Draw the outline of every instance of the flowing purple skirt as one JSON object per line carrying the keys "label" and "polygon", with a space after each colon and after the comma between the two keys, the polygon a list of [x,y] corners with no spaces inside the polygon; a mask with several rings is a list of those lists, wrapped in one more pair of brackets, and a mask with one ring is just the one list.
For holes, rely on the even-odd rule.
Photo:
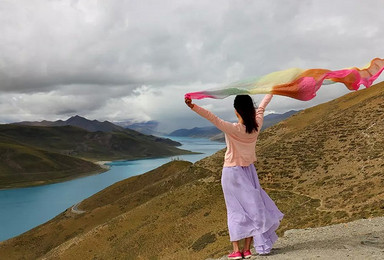
{"label": "flowing purple skirt", "polygon": [[227,210],[227,217],[229,233],[231,241],[237,241],[249,237],[253,237],[254,246],[256,251],[261,254],[269,253],[278,237],[275,232],[279,225],[284,215],[277,207],[273,201],[261,187],[258,178],[256,170],[253,164],[245,167],[242,166],[228,167],[223,168],[221,181]]}

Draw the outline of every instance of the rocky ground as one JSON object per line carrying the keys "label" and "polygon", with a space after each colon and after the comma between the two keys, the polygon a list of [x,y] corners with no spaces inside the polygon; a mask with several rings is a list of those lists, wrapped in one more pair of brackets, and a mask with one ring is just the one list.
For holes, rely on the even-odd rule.
{"label": "rocky ground", "polygon": [[[284,236],[277,241],[270,255],[265,256],[261,256],[254,253],[251,259],[339,259],[384,259],[384,217],[380,217],[369,219],[363,219],[347,223],[339,224],[316,228],[298,229],[289,230],[285,232]],[[223,260],[228,258],[225,256],[216,260]]]}

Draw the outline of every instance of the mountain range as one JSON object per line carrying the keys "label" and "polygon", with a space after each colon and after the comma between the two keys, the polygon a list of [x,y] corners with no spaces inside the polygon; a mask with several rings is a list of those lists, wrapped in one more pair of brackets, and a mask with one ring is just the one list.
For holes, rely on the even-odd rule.
{"label": "mountain range", "polygon": [[14,123],[13,124],[17,125],[40,126],[50,127],[57,126],[73,126],[81,128],[90,132],[95,132],[99,131],[106,132],[119,131],[123,131],[124,129],[123,127],[119,126],[108,121],[101,122],[97,120],[89,120],[83,117],[77,115],[71,117],[65,121],[61,120],[53,121],[26,121]]}
{"label": "mountain range", "polygon": [[[194,164],[182,161],[173,161],[147,173],[121,181],[82,201],[78,206],[82,213],[68,209],[48,222],[17,237],[0,243],[0,255],[6,259],[33,258],[56,259],[204,259],[210,257],[220,257],[231,250],[227,227],[225,204],[220,183],[224,152],[221,151]],[[384,215],[384,131],[384,82],[370,88],[351,93],[332,101],[302,111],[260,133],[256,149],[257,159],[256,165],[261,185],[285,215],[277,232],[280,237],[286,230],[315,227]]]}
{"label": "mountain range", "polygon": [[[200,138],[209,138],[214,141],[225,142],[224,134],[218,129],[214,126],[210,126],[206,127],[197,127],[190,129],[179,129],[172,132],[167,136],[187,137]],[[281,121],[286,119],[300,111],[292,110],[281,114],[276,113],[270,114],[265,116],[262,128],[262,131],[267,128],[276,124]]]}
{"label": "mountain range", "polygon": [[169,156],[190,153],[189,151],[178,149],[181,144],[170,139],[147,135],[115,125],[109,122],[92,121],[79,116],[75,116],[65,121],[20,122],[20,123],[0,125],[0,188],[26,186],[60,181],[90,173],[100,172],[105,170],[91,162],[110,160],[147,158]]}
{"label": "mountain range", "polygon": [[263,130],[280,122],[296,114],[302,110],[291,110],[289,111],[281,114],[279,113],[274,113],[266,115],[264,118],[262,129]]}

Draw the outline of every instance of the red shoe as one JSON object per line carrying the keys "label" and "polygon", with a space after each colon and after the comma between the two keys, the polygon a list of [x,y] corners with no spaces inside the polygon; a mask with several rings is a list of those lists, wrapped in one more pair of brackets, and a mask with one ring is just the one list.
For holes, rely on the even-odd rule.
{"label": "red shoe", "polygon": [[250,250],[247,250],[243,252],[243,256],[246,260],[247,259],[251,258],[252,254]]}
{"label": "red shoe", "polygon": [[240,251],[236,251],[238,252],[232,252],[232,253],[228,255],[228,259],[234,260],[238,259],[242,259],[242,255]]}

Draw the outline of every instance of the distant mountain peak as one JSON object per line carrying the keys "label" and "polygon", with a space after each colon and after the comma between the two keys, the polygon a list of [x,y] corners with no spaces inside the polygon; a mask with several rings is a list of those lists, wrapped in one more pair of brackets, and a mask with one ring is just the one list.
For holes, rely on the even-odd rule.
{"label": "distant mountain peak", "polygon": [[79,115],[74,115],[66,120],[66,121],[61,120],[53,121],[46,121],[46,120],[39,122],[25,122],[15,123],[18,124],[24,125],[43,126],[73,126],[78,127],[91,132],[95,132],[99,131],[104,132],[118,131],[122,131],[125,129],[108,121],[101,122],[97,120],[90,120],[86,118]]}
{"label": "distant mountain peak", "polygon": [[77,115],[73,116],[72,116],[65,121],[68,122],[66,121],[76,120],[85,120],[89,121],[91,120],[87,119],[84,117]]}

